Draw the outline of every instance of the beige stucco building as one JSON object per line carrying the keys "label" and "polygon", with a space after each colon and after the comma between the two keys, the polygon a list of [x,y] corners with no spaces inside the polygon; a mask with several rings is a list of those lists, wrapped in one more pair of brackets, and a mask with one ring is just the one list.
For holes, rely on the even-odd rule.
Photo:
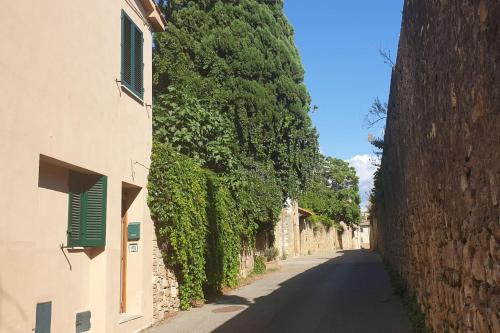
{"label": "beige stucco building", "polygon": [[[152,0],[95,0],[79,1],[54,0],[50,1],[5,1],[0,12],[0,101],[0,183],[4,190],[0,195],[0,206],[3,216],[0,222],[0,333],[49,332],[133,332],[151,324],[153,315],[152,288],[152,223],[146,203],[146,188],[152,136],[151,49],[153,31],[163,31],[166,23]],[[127,233],[128,224],[135,226]]]}

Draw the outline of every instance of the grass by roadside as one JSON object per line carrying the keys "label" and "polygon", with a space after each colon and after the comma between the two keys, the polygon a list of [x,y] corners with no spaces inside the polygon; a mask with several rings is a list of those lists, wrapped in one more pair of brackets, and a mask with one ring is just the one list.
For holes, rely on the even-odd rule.
{"label": "grass by roadside", "polygon": [[434,333],[431,329],[426,326],[425,319],[426,319],[425,315],[421,310],[420,306],[417,300],[416,296],[408,287],[406,283],[400,274],[392,267],[388,261],[384,260],[384,266],[389,276],[392,289],[394,294],[400,297],[403,301],[404,306],[407,313],[411,322],[416,333]]}
{"label": "grass by roadside", "polygon": [[[240,278],[238,282],[238,286],[232,289],[228,289],[227,291],[229,291],[237,289],[250,284],[256,281],[257,280],[261,279],[266,275],[270,273],[275,272],[281,270],[278,268],[271,268],[266,270],[266,271],[262,273],[258,273],[252,272],[246,277],[244,277]],[[226,290],[223,291],[226,292]]]}

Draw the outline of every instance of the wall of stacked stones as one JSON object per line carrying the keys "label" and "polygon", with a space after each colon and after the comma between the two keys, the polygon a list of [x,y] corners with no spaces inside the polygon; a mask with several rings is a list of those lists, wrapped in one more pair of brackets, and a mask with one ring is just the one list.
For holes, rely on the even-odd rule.
{"label": "wall of stacked stones", "polygon": [[162,245],[157,239],[153,225],[153,268],[152,266],[153,274],[153,318],[154,322],[164,319],[166,315],[170,314],[179,310],[180,305],[178,283],[174,272],[166,267],[162,253],[160,249]]}
{"label": "wall of stacked stones", "polygon": [[[178,282],[174,272],[166,266],[162,253],[166,251],[165,245],[158,241],[153,227],[153,287],[153,318],[154,322],[158,322],[169,315],[178,311],[180,307],[179,288]],[[240,271],[239,273],[241,277],[246,277],[254,270],[254,253],[252,249],[244,244],[242,244],[242,252],[240,255]]]}
{"label": "wall of stacked stones", "polygon": [[309,222],[305,222],[301,227],[300,234],[300,255],[304,256],[307,255],[313,255],[330,253],[340,248],[338,239],[337,230],[334,228],[327,228],[321,224],[314,226]]}
{"label": "wall of stacked stones", "polygon": [[427,324],[436,332],[500,332],[500,247],[500,222],[499,218],[500,182],[500,0],[436,1],[405,0],[397,63],[393,71],[382,170],[383,193],[378,197],[373,224],[372,240],[374,246],[394,268],[398,270],[414,292],[427,318]]}

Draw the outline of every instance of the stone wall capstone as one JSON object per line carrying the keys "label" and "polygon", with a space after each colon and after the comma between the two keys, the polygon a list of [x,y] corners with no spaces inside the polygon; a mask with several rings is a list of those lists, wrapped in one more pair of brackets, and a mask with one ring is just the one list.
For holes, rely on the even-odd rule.
{"label": "stone wall capstone", "polygon": [[374,206],[372,244],[401,275],[416,296],[422,310],[426,315],[426,324],[436,332],[468,332],[487,333],[500,332],[500,213],[500,0],[448,1],[425,1],[405,0],[397,63],[393,70],[383,157],[381,167],[381,191]]}

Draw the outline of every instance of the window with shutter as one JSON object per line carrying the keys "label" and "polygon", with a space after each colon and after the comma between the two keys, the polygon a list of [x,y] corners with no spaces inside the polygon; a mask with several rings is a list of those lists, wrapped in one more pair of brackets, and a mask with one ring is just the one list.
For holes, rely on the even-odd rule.
{"label": "window with shutter", "polygon": [[107,177],[103,176],[92,176],[87,178],[89,181],[88,188],[85,193],[86,197],[85,198],[86,209],[85,230],[83,240],[83,246],[92,247],[102,247],[105,245],[106,227],[106,189]]}
{"label": "window with shutter", "polygon": [[107,176],[89,175],[85,175],[73,172],[70,175],[69,212],[68,235],[68,247],[101,247],[105,246],[106,230],[106,210],[107,180]]}
{"label": "window with shutter", "polygon": [[67,241],[69,247],[77,247],[82,246],[81,229],[81,217],[82,213],[81,209],[82,195],[82,188],[80,182],[80,177],[77,177],[75,173],[70,173],[70,180],[69,203],[69,213],[68,232],[68,243]]}
{"label": "window with shutter", "polygon": [[124,86],[135,95],[141,99],[143,99],[143,93],[144,89],[143,82],[143,38],[142,31],[135,25],[127,14],[122,10],[122,46],[121,75],[122,85]]}

